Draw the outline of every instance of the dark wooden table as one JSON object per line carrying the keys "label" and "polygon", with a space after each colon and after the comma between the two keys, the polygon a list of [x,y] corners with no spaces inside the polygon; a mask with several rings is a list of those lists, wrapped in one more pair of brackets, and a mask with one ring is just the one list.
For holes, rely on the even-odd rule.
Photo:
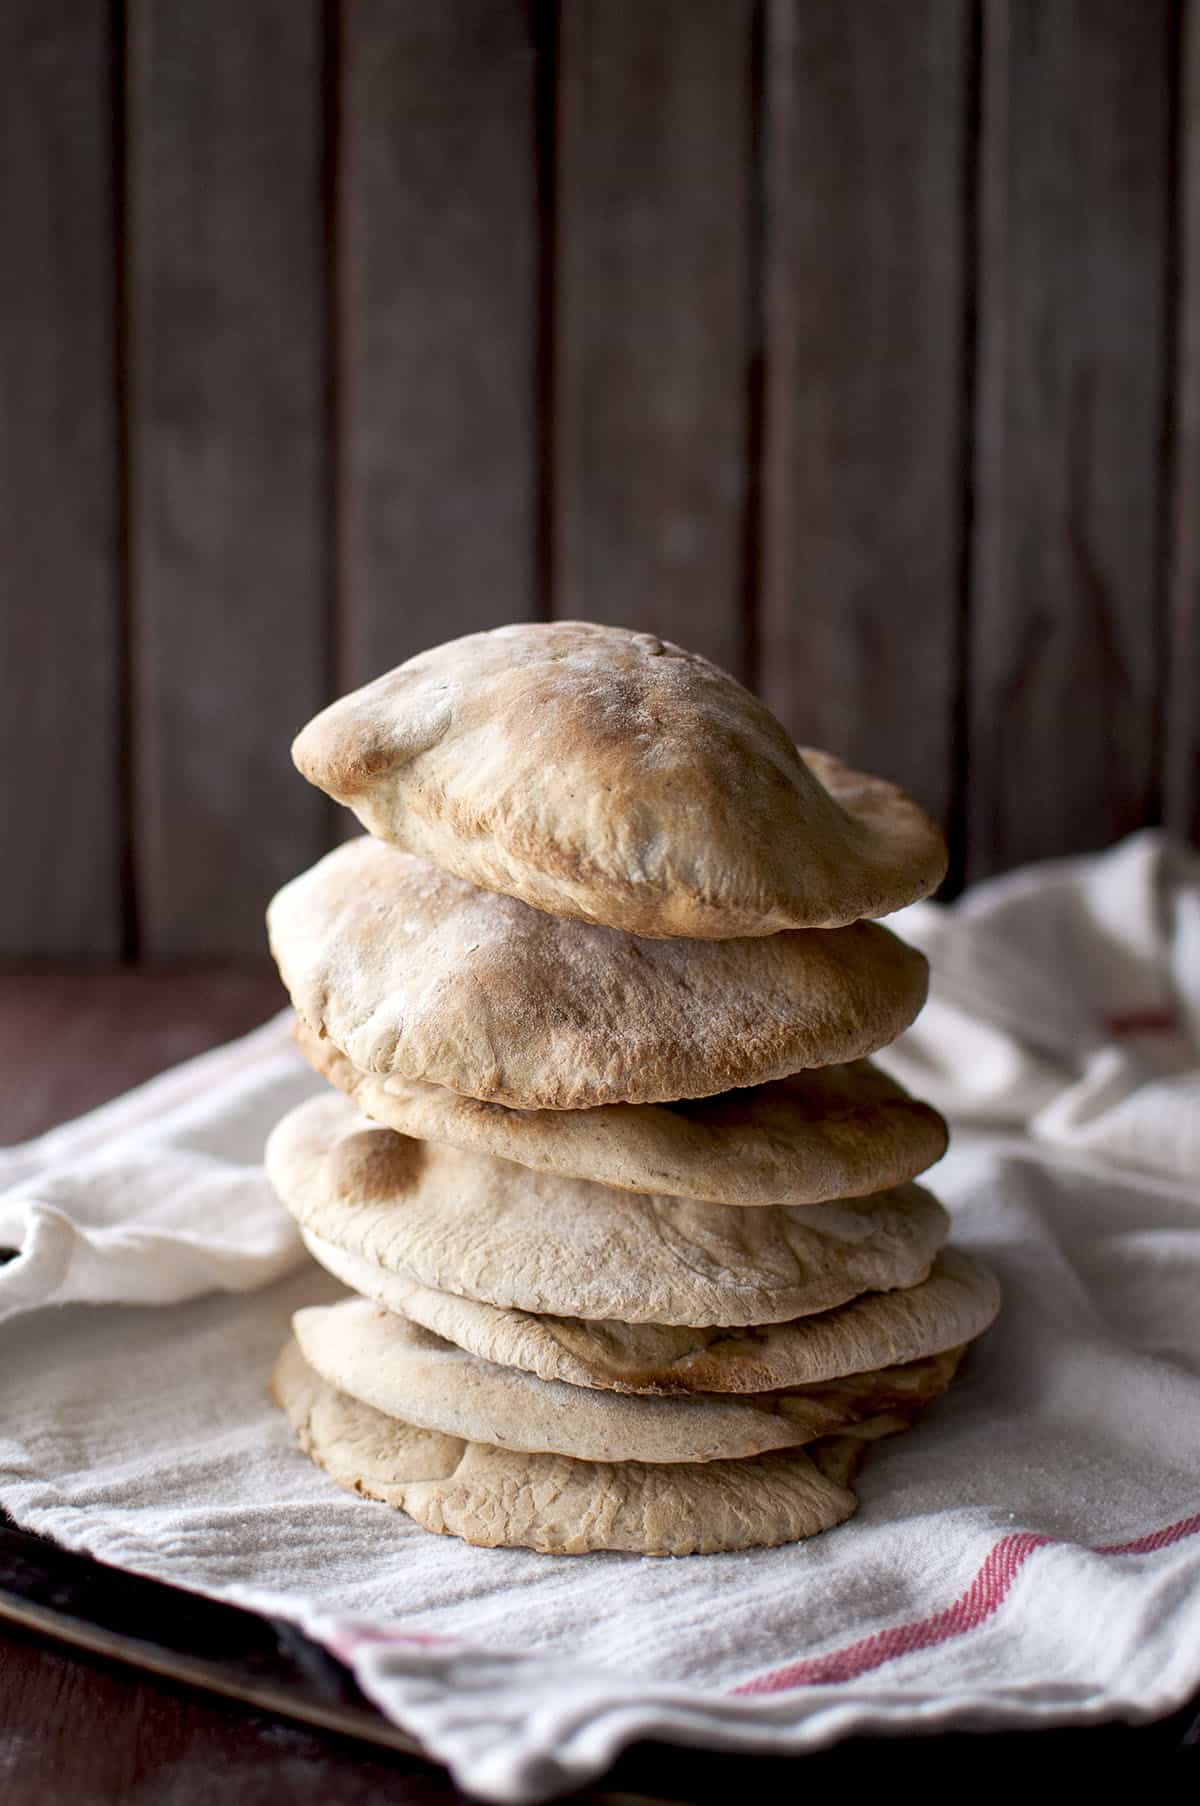
{"label": "dark wooden table", "polygon": [[[419,1761],[306,1729],[108,1661],[67,1651],[48,1640],[0,1627],[0,1799],[8,1806],[87,1806],[120,1801],[146,1806],[362,1806],[385,1801],[405,1806],[443,1806],[465,1799],[442,1771]],[[167,1066],[252,1027],[283,1002],[274,977],[261,971],[27,972],[0,974],[0,1143],[21,1139],[104,1100]],[[867,1786],[959,1781],[984,1757],[992,1770],[1070,1761],[1076,1780],[1108,1773],[1117,1759],[1200,1746],[1195,1705],[1154,1725],[981,1739],[962,1736],[894,1741],[862,1739],[792,1762],[725,1758],[646,1748],[631,1752],[592,1799],[723,1801],[750,1786],[764,1805],[794,1799],[799,1785]]]}

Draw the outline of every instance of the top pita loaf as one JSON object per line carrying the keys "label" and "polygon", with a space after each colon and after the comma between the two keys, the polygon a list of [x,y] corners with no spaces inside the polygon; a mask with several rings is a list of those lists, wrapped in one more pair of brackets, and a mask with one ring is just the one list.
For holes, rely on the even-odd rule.
{"label": "top pita loaf", "polygon": [[576,1109],[618,1102],[643,1103],[709,1095],[860,1057],[890,1042],[911,1022],[924,1000],[928,973],[924,957],[875,923],[722,942],[648,940],[543,913],[513,898],[484,891],[366,835],[339,847],[279,892],[267,912],[271,946],[299,1016],[364,1072],[423,1080],[483,1100],[528,1109]]}
{"label": "top pita loaf", "polygon": [[327,708],[298,734],[292,754],[303,775],[352,809],[368,831],[480,887],[511,895],[546,911],[644,936],[714,939],[768,935],[787,928],[828,928],[886,914],[930,893],[944,874],[947,854],[938,829],[902,790],[806,748],[802,758],[775,717],[737,682],[704,659],[649,634],[580,622],[510,625],[428,650]]}

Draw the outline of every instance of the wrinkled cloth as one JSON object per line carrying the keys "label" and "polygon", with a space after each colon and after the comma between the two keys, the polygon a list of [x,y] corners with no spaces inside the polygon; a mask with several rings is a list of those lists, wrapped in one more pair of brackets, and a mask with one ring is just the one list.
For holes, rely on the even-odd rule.
{"label": "wrinkled cloth", "polygon": [[787,1548],[680,1560],[481,1549],[422,1532],[402,1515],[344,1493],[295,1450],[264,1385],[293,1310],[340,1290],[307,1260],[259,1165],[263,1137],[282,1112],[321,1087],[290,1047],[284,1017],[35,1142],[0,1153],[0,1242],[19,1251],[0,1271],[0,1503],[21,1523],[108,1562],[293,1620],[346,1662],[368,1695],[483,1799],[520,1802],[551,1798],[597,1775],[629,1741],[648,1737],[743,1751],[805,1751],[856,1731],[1015,1727],[1163,1714],[1200,1686],[1200,859],[1145,833],[1101,856],[1042,865],[980,886],[952,907],[920,903],[891,921],[932,959],[931,1004],[881,1063],[953,1118],[954,1147],[930,1179],[953,1213],[955,1240],[991,1261],[1005,1286],[1005,1308],[950,1392],[911,1433],[875,1449],[861,1474],[859,1515],[836,1531]]}

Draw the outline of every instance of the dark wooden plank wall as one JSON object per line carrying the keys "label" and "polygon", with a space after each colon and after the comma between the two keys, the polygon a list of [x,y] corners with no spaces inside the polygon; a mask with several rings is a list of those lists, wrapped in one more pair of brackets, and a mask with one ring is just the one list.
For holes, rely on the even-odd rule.
{"label": "dark wooden plank wall", "polygon": [[756,682],[795,732],[903,779],[949,824],[959,880],[1162,820],[1195,835],[1200,808],[1200,0],[853,0],[212,0],[12,0],[0,25],[0,755],[4,763],[0,951],[9,955],[256,956],[265,897],[337,831],[333,815],[289,770],[287,740],[320,699],[447,635],[512,619],[580,614],[672,633]]}
{"label": "dark wooden plank wall", "polygon": [[767,57],[765,286],[766,358],[761,669],[764,695],[798,737],[895,776],[947,822],[955,805],[967,366],[965,293],[969,263],[969,145],[973,46],[971,9],[951,0],[859,0],[839,7],[780,0],[771,8]]}
{"label": "dark wooden plank wall", "polygon": [[745,588],[745,537],[751,392],[754,20],[751,0],[658,0],[642,7],[599,0],[565,0],[560,12],[556,189],[552,507],[552,601],[557,615],[638,626],[678,638],[745,678],[751,675]]}
{"label": "dark wooden plank wall", "polygon": [[289,765],[289,738],[325,693],[325,346],[321,20],[318,0],[205,0],[205,5],[129,0],[126,53],[127,409],[130,462],[130,566],[133,788],[131,799],[139,944],[146,955],[241,954],[260,944],[263,898],[323,845],[326,810]]}
{"label": "dark wooden plank wall", "polygon": [[338,684],[354,685],[443,638],[539,613],[538,548],[540,451],[538,437],[539,258],[537,56],[533,18],[525,0],[353,0],[342,9],[333,82],[339,94],[335,212],[341,539]]}
{"label": "dark wooden plank wall", "polygon": [[1177,306],[1173,394],[1170,400],[1173,450],[1165,715],[1163,814],[1166,822],[1178,833],[1200,843],[1200,5],[1193,0],[1183,21],[1183,40],[1177,51],[1181,66],[1181,98],[1177,116]]}
{"label": "dark wooden plank wall", "polygon": [[1168,399],[1173,7],[1168,0],[1011,0],[984,10],[975,550],[969,655],[967,846],[971,865],[1008,866],[1051,850],[1069,852],[1102,844],[1153,817],[1158,805],[1166,467],[1161,454]]}
{"label": "dark wooden plank wall", "polygon": [[0,948],[36,954],[118,954],[123,947],[122,872],[125,857],[121,727],[122,657],[119,478],[113,238],[116,230],[116,185],[109,10],[100,0],[14,0],[0,8],[0,774]]}

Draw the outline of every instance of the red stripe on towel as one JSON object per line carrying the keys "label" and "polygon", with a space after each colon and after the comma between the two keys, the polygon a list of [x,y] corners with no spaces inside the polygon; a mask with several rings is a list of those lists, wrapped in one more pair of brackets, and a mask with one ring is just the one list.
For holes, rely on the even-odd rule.
{"label": "red stripe on towel", "polygon": [[1119,1037],[1132,1035],[1176,1032],[1180,1025],[1172,1012],[1166,1009],[1158,1009],[1115,1014],[1105,1019],[1105,1027],[1112,1036]]}
{"label": "red stripe on towel", "polygon": [[[968,1633],[993,1616],[1005,1600],[1019,1571],[1037,1549],[1053,1544],[1056,1539],[1033,1533],[1019,1533],[1002,1537],[989,1552],[966,1591],[948,1608],[922,1619],[884,1629],[834,1652],[795,1662],[755,1678],[732,1690],[738,1696],[771,1694],[799,1687],[850,1681],[901,1656],[938,1645]],[[1200,1531],[1200,1513],[1130,1541],[1093,1548],[1088,1552],[1101,1556],[1141,1555],[1163,1549]]]}

